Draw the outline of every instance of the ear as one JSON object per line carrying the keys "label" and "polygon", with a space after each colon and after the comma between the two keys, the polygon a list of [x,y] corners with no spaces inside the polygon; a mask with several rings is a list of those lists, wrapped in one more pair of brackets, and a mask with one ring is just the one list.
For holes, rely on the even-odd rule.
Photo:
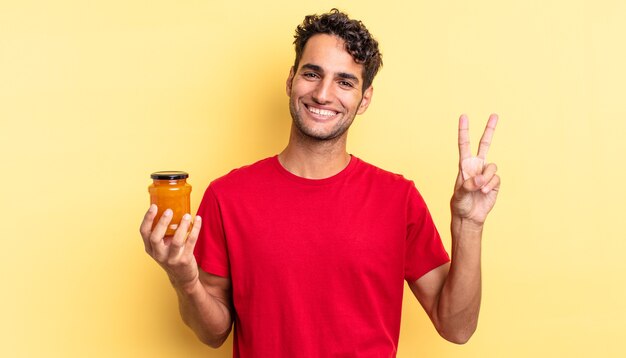
{"label": "ear", "polygon": [[357,111],[357,114],[363,114],[367,109],[371,101],[373,93],[373,86],[371,85],[367,88],[363,94],[363,96],[361,102]]}
{"label": "ear", "polygon": [[294,67],[292,66],[288,77],[286,81],[286,93],[289,98],[291,94],[292,84],[295,73]]}

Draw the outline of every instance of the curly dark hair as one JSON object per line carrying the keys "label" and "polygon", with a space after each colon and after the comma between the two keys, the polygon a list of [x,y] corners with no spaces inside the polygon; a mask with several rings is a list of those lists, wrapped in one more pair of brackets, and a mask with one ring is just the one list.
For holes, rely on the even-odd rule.
{"label": "curly dark hair", "polygon": [[382,64],[382,55],[378,48],[378,43],[371,35],[361,21],[350,19],[347,14],[340,12],[338,9],[334,8],[327,13],[320,15],[310,15],[306,16],[302,24],[297,25],[294,43],[295,47],[296,55],[294,66],[296,72],[303,53],[304,48],[308,40],[313,36],[317,34],[329,34],[337,36],[345,41],[345,49],[352,56],[356,63],[362,64],[364,67],[362,75],[363,79],[363,86],[362,90],[365,91],[372,83],[374,78]]}

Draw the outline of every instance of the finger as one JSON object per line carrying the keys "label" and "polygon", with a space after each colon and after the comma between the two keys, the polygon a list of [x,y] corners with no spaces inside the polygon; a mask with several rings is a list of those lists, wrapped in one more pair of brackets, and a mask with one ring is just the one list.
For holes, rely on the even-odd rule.
{"label": "finger", "polygon": [[478,157],[485,159],[488,151],[491,144],[492,139],[498,120],[498,114],[491,114],[488,121],[484,132],[481,138],[478,153]]}
{"label": "finger", "polygon": [[174,213],[169,209],[165,210],[160,219],[154,228],[150,236],[150,242],[152,246],[152,254],[153,258],[159,262],[163,262],[167,256],[168,252],[164,240],[165,233]]}
{"label": "finger", "polygon": [[482,174],[483,178],[485,184],[491,181],[491,180],[497,172],[497,168],[496,164],[492,163],[487,164],[484,169]]}
{"label": "finger", "polygon": [[142,222],[140,226],[140,232],[142,236],[142,237],[147,238],[149,237],[152,227],[153,220],[157,213],[157,207],[155,204],[151,204],[151,205],[145,214]]}
{"label": "finger", "polygon": [[492,191],[499,191],[500,185],[500,178],[498,175],[494,175],[488,183],[481,188],[481,191],[486,194]]}
{"label": "finger", "polygon": [[146,252],[149,254],[153,251],[149,240],[151,232],[153,220],[157,213],[157,206],[154,204],[152,204],[145,214],[139,230],[143,240]]}
{"label": "finger", "polygon": [[169,249],[169,256],[168,260],[176,260],[182,253],[185,241],[190,223],[191,215],[187,213],[182,218],[181,222],[178,227],[171,241]]}
{"label": "finger", "polygon": [[198,238],[201,226],[201,221],[202,221],[200,216],[196,216],[193,225],[192,229],[187,238],[187,241],[185,242],[185,246],[183,254],[185,256],[189,255],[193,255],[194,248]]}
{"label": "finger", "polygon": [[471,153],[469,131],[469,121],[466,115],[462,114],[459,119],[458,136],[458,141],[460,161],[462,161],[467,158],[471,157]]}
{"label": "finger", "polygon": [[465,191],[471,192],[475,192],[480,190],[487,182],[482,174],[481,174],[470,178],[464,181],[462,186]]}

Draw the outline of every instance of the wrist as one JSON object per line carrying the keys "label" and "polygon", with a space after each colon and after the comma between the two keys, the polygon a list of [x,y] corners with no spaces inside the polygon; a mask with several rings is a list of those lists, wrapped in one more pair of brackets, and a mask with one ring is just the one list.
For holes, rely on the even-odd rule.
{"label": "wrist", "polygon": [[201,283],[197,277],[189,281],[183,281],[177,280],[171,276],[168,275],[172,285],[176,291],[187,296],[191,296],[198,291],[199,288],[201,288]]}
{"label": "wrist", "polygon": [[451,227],[453,232],[461,232],[472,233],[476,234],[481,235],[484,227],[484,222],[477,222],[473,220],[453,215],[451,222]]}

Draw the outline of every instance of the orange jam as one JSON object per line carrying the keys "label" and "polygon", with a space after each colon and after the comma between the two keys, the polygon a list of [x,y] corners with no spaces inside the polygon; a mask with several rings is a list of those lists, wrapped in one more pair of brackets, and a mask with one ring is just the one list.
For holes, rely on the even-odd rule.
{"label": "orange jam", "polygon": [[190,213],[190,201],[191,185],[187,184],[188,173],[180,171],[163,171],[150,174],[154,182],[148,188],[150,195],[150,202],[157,205],[158,211],[153,223],[153,229],[165,210],[169,208],[173,211],[173,216],[165,234],[167,236],[175,235],[174,234],[183,217],[186,213]]}

